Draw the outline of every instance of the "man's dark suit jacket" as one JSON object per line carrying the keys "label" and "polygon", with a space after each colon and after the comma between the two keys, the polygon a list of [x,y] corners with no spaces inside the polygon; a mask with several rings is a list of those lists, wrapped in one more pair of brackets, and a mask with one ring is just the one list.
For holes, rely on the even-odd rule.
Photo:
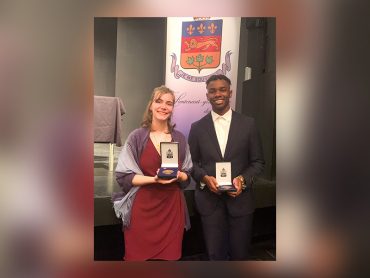
{"label": "man's dark suit jacket", "polygon": [[[254,212],[254,201],[252,196],[253,192],[251,185],[252,177],[259,175],[264,170],[264,162],[262,148],[260,140],[255,124],[254,119],[232,111],[232,116],[228,138],[224,158],[222,156],[211,114],[209,113],[198,121],[192,124],[188,139],[193,163],[193,176],[197,183],[195,194],[195,200],[197,208],[200,214],[204,216],[209,215],[213,212],[217,204],[222,198],[226,198],[226,205],[230,215],[236,217],[248,214]],[[206,175],[215,176],[215,162],[231,162],[232,172],[232,179],[241,174],[245,179],[248,188],[235,198],[223,195],[218,195],[210,191],[207,186],[203,189],[200,189],[199,181]]]}

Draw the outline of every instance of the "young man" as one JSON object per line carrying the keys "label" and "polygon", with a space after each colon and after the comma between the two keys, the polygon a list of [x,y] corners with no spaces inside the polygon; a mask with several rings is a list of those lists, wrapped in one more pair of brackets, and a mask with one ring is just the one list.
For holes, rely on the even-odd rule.
{"label": "young man", "polygon": [[[213,75],[206,81],[207,97],[212,107],[212,111],[198,121],[193,123],[189,135],[189,142],[193,165],[193,170],[192,174],[197,183],[195,194],[195,202],[201,217],[205,241],[208,254],[210,260],[247,260],[250,241],[254,207],[252,195],[253,178],[263,172],[264,164],[261,142],[253,119],[230,110],[230,99],[232,95],[231,82],[225,75]],[[237,190],[233,192],[219,192],[216,177],[216,162],[231,162],[232,182]]]}

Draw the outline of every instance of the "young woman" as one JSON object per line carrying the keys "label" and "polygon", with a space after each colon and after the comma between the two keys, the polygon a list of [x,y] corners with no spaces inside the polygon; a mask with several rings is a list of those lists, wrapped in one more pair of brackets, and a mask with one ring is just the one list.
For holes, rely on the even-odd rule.
{"label": "young woman", "polygon": [[[133,131],[129,136],[119,156],[116,172],[116,178],[126,196],[123,221],[125,245],[125,260],[129,261],[158,260],[178,260],[181,256],[184,228],[190,228],[188,213],[182,189],[189,184],[192,165],[189,148],[184,135],[175,129],[171,121],[175,98],[173,91],[164,86],[155,88],[146,109],[141,127]],[[161,165],[160,142],[172,142],[179,142],[179,170],[176,178],[168,180],[158,178],[157,172]]]}

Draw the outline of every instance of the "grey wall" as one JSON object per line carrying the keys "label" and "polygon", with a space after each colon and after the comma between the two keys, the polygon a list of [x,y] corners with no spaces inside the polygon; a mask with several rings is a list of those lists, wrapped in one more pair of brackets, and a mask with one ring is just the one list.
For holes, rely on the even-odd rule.
{"label": "grey wall", "polygon": [[116,73],[116,84],[115,91],[116,95],[122,98],[126,109],[126,113],[123,118],[123,135],[122,139],[125,141],[129,133],[140,125],[143,113],[147,104],[153,88],[164,84],[165,78],[166,22],[166,18],[123,18],[118,20],[117,25],[117,50]]}
{"label": "grey wall", "polygon": [[94,95],[107,96],[115,96],[115,88],[116,66],[116,58],[117,36],[117,18],[95,18],[94,21]]}

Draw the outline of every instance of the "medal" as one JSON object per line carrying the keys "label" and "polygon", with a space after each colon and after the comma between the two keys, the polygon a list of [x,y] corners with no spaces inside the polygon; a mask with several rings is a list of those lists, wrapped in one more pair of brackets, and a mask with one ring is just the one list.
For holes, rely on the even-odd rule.
{"label": "medal", "polygon": [[168,169],[164,170],[163,169],[163,173],[167,175],[171,174],[175,171]]}

